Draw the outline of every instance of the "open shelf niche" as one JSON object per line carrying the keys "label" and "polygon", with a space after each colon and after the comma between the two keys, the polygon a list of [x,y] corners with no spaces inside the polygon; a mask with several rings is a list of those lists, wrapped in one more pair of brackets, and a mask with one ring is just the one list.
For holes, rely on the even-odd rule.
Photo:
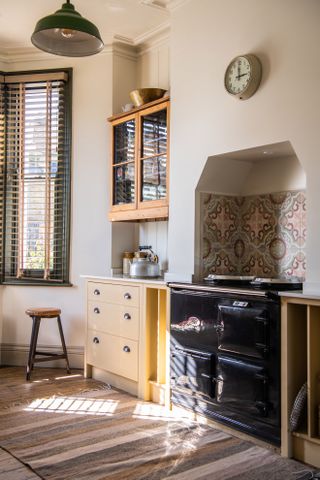
{"label": "open shelf niche", "polygon": [[[320,300],[307,299],[302,297],[287,297],[282,299],[282,383],[282,438],[281,451],[284,456],[292,457],[320,468],[320,440],[319,423],[320,389]],[[289,418],[296,396],[302,386],[307,381],[307,394],[306,407],[307,415],[306,422],[301,424],[296,431],[290,432]]]}

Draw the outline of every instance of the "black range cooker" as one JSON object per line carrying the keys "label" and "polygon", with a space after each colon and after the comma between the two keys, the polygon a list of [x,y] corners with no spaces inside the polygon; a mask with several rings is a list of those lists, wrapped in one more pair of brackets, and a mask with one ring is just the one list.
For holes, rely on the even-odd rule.
{"label": "black range cooker", "polygon": [[294,280],[260,279],[252,277],[226,277],[210,276],[201,283],[169,283],[171,290],[171,310],[170,331],[171,335],[170,358],[171,398],[172,403],[187,408],[242,431],[256,436],[277,445],[280,445],[280,298],[277,292],[281,290],[301,290],[302,284]]}

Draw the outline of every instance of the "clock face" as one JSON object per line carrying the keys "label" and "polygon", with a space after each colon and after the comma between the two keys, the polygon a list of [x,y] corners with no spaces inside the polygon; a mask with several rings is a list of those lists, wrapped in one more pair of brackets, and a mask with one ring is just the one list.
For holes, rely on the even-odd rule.
{"label": "clock face", "polygon": [[259,58],[252,54],[245,54],[237,57],[233,59],[227,68],[224,81],[226,90],[233,96],[241,100],[247,99],[255,93],[259,86],[262,75],[262,68]]}
{"label": "clock face", "polygon": [[249,61],[244,57],[237,57],[229,66],[226,73],[225,78],[225,84],[226,88],[230,93],[235,95],[240,94],[246,89],[249,83],[251,76],[251,67]]}

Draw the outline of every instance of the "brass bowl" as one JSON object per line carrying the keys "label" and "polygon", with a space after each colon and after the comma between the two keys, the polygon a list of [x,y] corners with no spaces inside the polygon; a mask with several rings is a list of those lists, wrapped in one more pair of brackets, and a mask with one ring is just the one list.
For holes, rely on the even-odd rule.
{"label": "brass bowl", "polygon": [[158,99],[162,98],[166,90],[158,88],[142,88],[140,89],[134,90],[130,92],[130,97],[135,107],[139,107],[145,104]]}

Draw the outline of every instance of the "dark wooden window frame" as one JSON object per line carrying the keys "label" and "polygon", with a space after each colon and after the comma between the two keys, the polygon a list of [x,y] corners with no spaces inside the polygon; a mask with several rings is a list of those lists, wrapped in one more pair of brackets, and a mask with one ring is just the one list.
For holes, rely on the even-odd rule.
{"label": "dark wooden window frame", "polygon": [[[5,274],[6,242],[6,223],[7,225],[6,210],[7,162],[7,150],[6,137],[4,137],[4,168],[2,172],[3,178],[4,199],[0,208],[3,221],[1,239],[2,243],[1,274],[1,283],[6,285],[71,286],[69,279],[70,247],[71,200],[71,170],[72,118],[72,68],[63,68],[61,69],[39,70],[4,73],[0,74],[7,77],[15,75],[23,76],[61,72],[67,73],[68,79],[65,84],[65,93],[64,97],[65,105],[64,113],[65,111],[63,135],[64,150],[63,154],[64,164],[64,171],[60,175],[62,176],[64,193],[63,198],[63,218],[54,217],[54,223],[59,222],[59,226],[54,228],[54,234],[53,239],[55,246],[57,243],[57,238],[59,234],[63,236],[61,257],[62,255],[61,266],[62,270],[60,279],[47,279],[41,278],[43,270],[32,269],[24,270],[22,278],[15,278],[14,274],[17,270],[17,256],[12,256],[10,265],[11,275]],[[53,278],[57,263],[56,255],[53,258],[53,267],[50,271]],[[6,120],[6,93],[4,90],[4,116]],[[57,195],[54,195],[54,203],[58,200]]]}

